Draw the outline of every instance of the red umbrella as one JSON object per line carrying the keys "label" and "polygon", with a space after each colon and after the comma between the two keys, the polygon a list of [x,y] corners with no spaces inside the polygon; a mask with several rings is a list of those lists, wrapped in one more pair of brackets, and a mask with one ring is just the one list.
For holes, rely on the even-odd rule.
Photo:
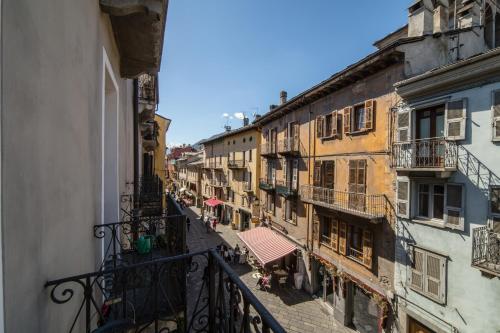
{"label": "red umbrella", "polygon": [[207,205],[211,207],[213,207],[217,206],[224,203],[222,202],[224,201],[221,201],[215,198],[210,198],[212,199],[209,199],[203,202]]}

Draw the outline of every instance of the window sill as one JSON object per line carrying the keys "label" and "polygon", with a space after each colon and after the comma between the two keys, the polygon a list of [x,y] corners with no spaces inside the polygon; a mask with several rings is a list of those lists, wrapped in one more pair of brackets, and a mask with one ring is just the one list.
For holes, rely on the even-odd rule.
{"label": "window sill", "polygon": [[289,224],[295,225],[296,227],[297,223],[296,221],[284,219],[285,222]]}
{"label": "window sill", "polygon": [[359,135],[366,134],[371,130],[369,129],[364,129],[362,130],[352,131],[345,134],[355,136]]}
{"label": "window sill", "polygon": [[445,301],[441,300],[435,296],[431,294],[426,293],[423,291],[415,287],[410,284],[408,284],[410,289],[415,292],[422,296],[435,302],[439,304],[444,305],[445,303]]}
{"label": "window sill", "polygon": [[422,217],[415,217],[411,219],[411,221],[416,223],[428,225],[444,229],[445,228],[444,220],[437,219],[433,219]]}

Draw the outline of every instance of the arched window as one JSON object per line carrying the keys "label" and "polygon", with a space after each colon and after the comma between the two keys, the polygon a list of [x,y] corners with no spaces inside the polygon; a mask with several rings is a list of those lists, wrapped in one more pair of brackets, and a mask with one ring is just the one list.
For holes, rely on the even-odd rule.
{"label": "arched window", "polygon": [[485,42],[489,49],[494,47],[493,40],[493,32],[494,27],[493,14],[492,9],[490,5],[486,4],[485,11],[485,15],[484,34],[484,38]]}

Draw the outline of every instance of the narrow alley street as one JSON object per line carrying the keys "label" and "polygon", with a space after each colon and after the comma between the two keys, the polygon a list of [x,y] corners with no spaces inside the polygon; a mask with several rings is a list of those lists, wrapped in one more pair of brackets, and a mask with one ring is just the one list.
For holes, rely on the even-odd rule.
{"label": "narrow alley street", "polygon": [[[254,273],[249,265],[232,265],[233,269],[237,272],[243,281],[286,330],[288,332],[313,332],[317,333],[322,332],[349,333],[353,331],[344,327],[333,320],[333,316],[329,315],[317,299],[315,300],[305,292],[288,287],[279,291],[265,292],[255,287],[257,280]],[[217,232],[211,231],[207,234],[205,226],[199,218],[200,214],[200,210],[195,207],[189,207],[183,210],[191,221],[191,225],[190,230],[187,235],[187,242],[190,252],[195,252],[215,247],[222,243],[234,248],[237,243],[242,249],[242,244],[235,232],[227,225],[217,224]]]}

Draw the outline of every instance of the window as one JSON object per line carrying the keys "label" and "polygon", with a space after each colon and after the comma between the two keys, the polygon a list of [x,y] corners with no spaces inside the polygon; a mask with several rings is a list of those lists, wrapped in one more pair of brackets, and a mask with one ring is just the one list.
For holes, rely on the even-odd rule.
{"label": "window", "polygon": [[409,283],[411,288],[416,291],[440,303],[444,303],[446,298],[446,258],[442,256],[420,248],[413,247],[412,252],[411,272],[409,275]]}
{"label": "window", "polygon": [[[492,114],[492,140],[495,141],[500,141],[500,90],[493,92]],[[500,32],[499,30],[499,34],[500,36]]]}
{"label": "window", "polygon": [[316,134],[317,138],[322,138],[326,135],[324,135],[324,131],[325,117],[323,116],[318,116],[316,119]]}
{"label": "window", "polygon": [[332,114],[329,114],[325,116],[325,126],[324,137],[328,137],[331,136],[332,130]]}
{"label": "window", "polygon": [[335,161],[316,161],[314,168],[314,186],[322,187],[332,189],[334,189],[334,179]]}
{"label": "window", "polygon": [[252,135],[250,138],[249,136],[249,138],[250,143],[253,139]]}
{"label": "window", "polygon": [[[463,230],[464,202],[464,190],[462,184],[444,183],[433,184],[431,183],[416,183],[416,208],[414,214],[419,218],[435,222],[442,226],[454,229]],[[399,206],[400,199],[406,192],[406,185],[403,185],[398,179],[398,213],[400,213]]]}
{"label": "window", "polygon": [[320,243],[329,247],[336,251],[337,251],[338,247],[338,224],[339,224],[338,220],[325,216],[320,216],[321,230],[321,234]]}
{"label": "window", "polygon": [[285,200],[284,207],[285,212],[284,217],[287,222],[295,224],[296,222],[296,204],[294,201],[290,200]]}
{"label": "window", "polygon": [[490,213],[494,215],[500,215],[500,186],[491,186],[490,189]]}
{"label": "window", "polygon": [[243,143],[247,142],[246,141],[246,138],[243,138]]}
{"label": "window", "polygon": [[247,160],[251,162],[252,160],[252,150],[249,150],[248,153],[249,159]]}
{"label": "window", "polygon": [[364,105],[354,106],[353,121],[353,131],[362,131],[365,127],[365,120],[366,122],[365,114],[365,110]]}
{"label": "window", "polygon": [[461,140],[465,139],[465,127],[466,113],[466,109],[467,99],[460,99],[446,103],[446,116],[445,114],[446,122],[445,132],[448,140]]}
{"label": "window", "polygon": [[272,213],[274,216],[275,212],[275,197],[273,194],[269,194],[269,192],[266,197],[267,201],[266,199],[267,206],[266,208],[268,212]]}

